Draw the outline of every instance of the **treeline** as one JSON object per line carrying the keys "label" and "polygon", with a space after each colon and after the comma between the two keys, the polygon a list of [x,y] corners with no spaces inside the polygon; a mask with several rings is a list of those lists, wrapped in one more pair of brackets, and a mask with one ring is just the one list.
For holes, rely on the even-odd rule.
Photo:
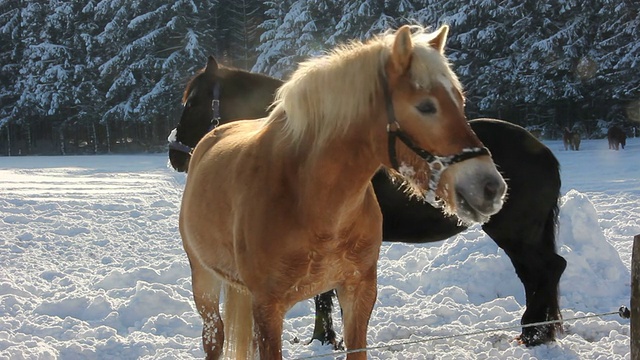
{"label": "treeline", "polygon": [[554,1],[508,0],[498,2],[486,0],[284,0],[280,1],[232,0],[207,1],[189,0],[108,0],[64,1],[0,0],[0,154],[89,153],[148,151],[165,150],[166,135],[177,123],[181,110],[180,98],[187,81],[212,53],[224,64],[285,78],[300,60],[323,52],[344,41],[355,38],[365,39],[386,29],[416,23],[434,27],[446,22],[452,27],[446,50],[466,89],[468,116],[496,116],[532,128],[539,127],[546,137],[558,137],[561,127],[580,127],[585,136],[600,137],[607,123],[640,120],[640,3],[634,0],[558,0]]}

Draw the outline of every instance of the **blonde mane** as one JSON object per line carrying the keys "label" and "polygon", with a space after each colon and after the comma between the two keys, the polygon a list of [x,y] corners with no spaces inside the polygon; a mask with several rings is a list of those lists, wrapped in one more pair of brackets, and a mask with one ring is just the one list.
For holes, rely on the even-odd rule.
{"label": "blonde mane", "polygon": [[[313,147],[319,149],[331,138],[345,133],[353,122],[366,120],[374,101],[383,101],[377,98],[382,93],[380,89],[380,77],[391,52],[394,36],[390,30],[366,42],[354,41],[338,47],[324,56],[313,58],[301,63],[289,79],[277,92],[271,113],[265,126],[284,118],[285,130],[293,145],[299,144],[305,135],[309,133],[314,135]],[[411,76],[416,86],[429,89],[435,82],[449,81],[451,85],[461,90],[461,86],[457,78],[450,68],[446,58],[430,45],[436,34],[426,32],[425,28],[418,26],[412,26],[412,40],[414,45],[411,68]]]}

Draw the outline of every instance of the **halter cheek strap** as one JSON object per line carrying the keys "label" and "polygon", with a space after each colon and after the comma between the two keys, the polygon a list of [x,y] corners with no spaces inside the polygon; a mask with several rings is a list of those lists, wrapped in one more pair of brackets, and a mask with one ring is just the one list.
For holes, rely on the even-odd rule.
{"label": "halter cheek strap", "polygon": [[220,82],[216,81],[213,89],[212,108],[212,117],[210,127],[208,131],[212,130],[219,125],[220,119],[221,119],[220,114],[219,108],[220,102]]}
{"label": "halter cheek strap", "polygon": [[384,74],[381,74],[381,81],[385,99],[386,109],[388,120],[387,128],[388,136],[388,149],[390,161],[393,169],[399,171],[399,165],[396,153],[396,139],[400,139],[405,145],[421,158],[426,161],[430,169],[429,181],[426,198],[432,205],[436,205],[435,192],[442,174],[448,167],[456,163],[461,162],[476,157],[490,154],[489,150],[485,147],[464,148],[461,153],[448,156],[437,156],[418,146],[401,130],[400,125],[396,118],[392,99],[389,92],[388,83]]}
{"label": "halter cheek strap", "polygon": [[[212,118],[207,132],[209,132],[217,127],[220,123],[220,82],[216,81],[213,90],[213,96],[211,104],[212,112]],[[191,155],[194,148],[184,144],[176,139],[175,133],[176,129],[174,129],[171,134],[169,138],[169,149],[179,151]]]}

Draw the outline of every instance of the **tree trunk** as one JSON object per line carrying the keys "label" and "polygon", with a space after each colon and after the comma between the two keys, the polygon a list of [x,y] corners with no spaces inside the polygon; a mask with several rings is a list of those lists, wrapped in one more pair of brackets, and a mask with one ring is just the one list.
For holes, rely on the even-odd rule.
{"label": "tree trunk", "polygon": [[66,155],[65,150],[65,144],[64,131],[62,125],[61,125],[59,129],[59,135],[60,147],[60,151],[61,155]]}
{"label": "tree trunk", "polygon": [[97,154],[98,150],[98,143],[96,127],[95,122],[92,122],[91,129],[91,134],[94,146],[93,153],[96,154]]}
{"label": "tree trunk", "polygon": [[32,152],[32,136],[31,127],[28,125],[27,125],[25,130],[26,136],[26,154],[31,154]]}
{"label": "tree trunk", "polygon": [[109,124],[108,120],[106,121],[105,122],[106,135],[107,153],[111,153],[111,145],[110,147],[111,141],[111,137]]}
{"label": "tree trunk", "polygon": [[10,156],[11,156],[11,135],[10,128],[9,124],[6,125],[7,137],[7,155]]}

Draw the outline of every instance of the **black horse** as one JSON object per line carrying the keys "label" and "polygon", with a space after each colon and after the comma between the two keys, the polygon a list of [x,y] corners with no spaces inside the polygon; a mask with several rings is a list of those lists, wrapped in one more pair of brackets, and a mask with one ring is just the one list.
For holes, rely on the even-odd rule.
{"label": "black horse", "polygon": [[608,129],[607,136],[609,145],[609,149],[618,150],[621,146],[623,150],[626,145],[626,134],[624,130],[620,127],[615,125]]}
{"label": "black horse", "polygon": [[[558,255],[555,248],[559,193],[561,184],[558,161],[549,149],[524,129],[504,121],[489,119],[470,120],[471,126],[485,146],[490,149],[494,160],[509,186],[509,196],[501,211],[494,215],[482,228],[509,257],[525,289],[526,309],[521,320],[522,324],[561,319],[558,300],[558,284],[566,265],[565,259]],[[282,82],[266,76],[221,66],[210,56],[206,67],[189,82],[183,96],[184,108],[180,122],[170,138],[169,158],[172,165],[178,171],[188,171],[189,152],[208,131],[217,124],[245,118],[260,118],[266,116],[275,92]],[[391,242],[424,243],[443,240],[463,231],[465,227],[458,225],[457,219],[444,216],[442,211],[420,200],[411,198],[381,170],[371,179],[383,214],[384,241]],[[316,308],[316,319],[313,338],[337,345],[331,317],[333,291],[315,296]],[[529,347],[555,340],[556,331],[561,330],[561,324],[524,327],[518,339]]]}

